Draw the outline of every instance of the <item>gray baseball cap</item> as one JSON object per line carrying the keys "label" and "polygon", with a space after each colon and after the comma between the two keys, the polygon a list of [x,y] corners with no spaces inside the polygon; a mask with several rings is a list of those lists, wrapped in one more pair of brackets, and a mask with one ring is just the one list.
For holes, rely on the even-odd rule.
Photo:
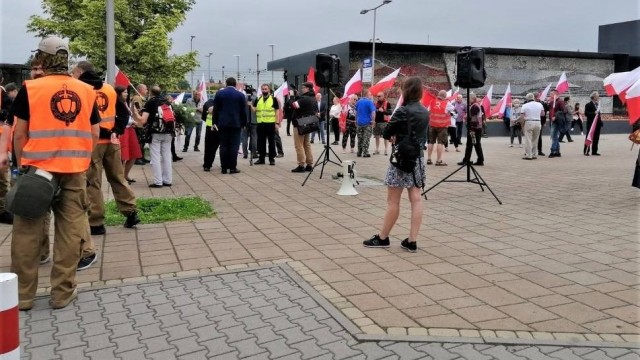
{"label": "gray baseball cap", "polygon": [[45,38],[38,44],[38,49],[36,50],[52,55],[56,55],[60,51],[65,51],[68,55],[69,51],[67,42],[61,38],[56,36],[50,36]]}

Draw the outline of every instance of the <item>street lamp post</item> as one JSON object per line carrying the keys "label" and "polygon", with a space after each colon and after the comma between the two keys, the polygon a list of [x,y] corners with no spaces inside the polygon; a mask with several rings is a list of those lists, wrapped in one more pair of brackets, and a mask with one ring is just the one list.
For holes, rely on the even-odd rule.
{"label": "street lamp post", "polygon": [[[274,59],[274,50],[275,44],[268,44],[267,46],[271,47],[271,60],[273,63]],[[274,81],[274,72],[275,71],[271,70],[271,82],[272,86],[275,86]]]}
{"label": "street lamp post", "polygon": [[373,11],[374,16],[373,27],[372,48],[372,52],[371,73],[372,71],[371,80],[371,85],[375,84],[375,62],[376,30],[376,25],[377,9],[392,2],[391,0],[385,0],[379,5],[371,9],[367,9],[361,10],[360,14],[366,14],[370,11]]}
{"label": "street lamp post", "polygon": [[[190,52],[193,52],[193,40],[196,36],[195,35],[191,35],[190,38]],[[190,85],[192,89],[193,87],[194,77],[194,73],[192,69],[191,74],[191,80]]]}
{"label": "street lamp post", "polygon": [[208,59],[208,81],[211,82],[211,56],[214,54],[211,52],[207,55]]}
{"label": "street lamp post", "polygon": [[240,55],[234,55],[232,56],[236,57],[237,63],[237,80],[240,81],[240,64],[239,66]]}
{"label": "street lamp post", "polygon": [[223,64],[222,69],[222,80],[223,82],[227,80],[226,79],[224,73],[225,67]]}

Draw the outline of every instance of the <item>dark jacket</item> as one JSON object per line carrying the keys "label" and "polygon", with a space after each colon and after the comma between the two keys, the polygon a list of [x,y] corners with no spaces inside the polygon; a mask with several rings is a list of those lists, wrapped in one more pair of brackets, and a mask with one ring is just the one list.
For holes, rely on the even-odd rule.
{"label": "dark jacket", "polygon": [[298,108],[293,111],[293,119],[294,117],[293,126],[297,128],[297,119],[303,118],[303,117],[315,115],[318,111],[317,101],[315,100],[315,92],[311,91],[301,95],[301,96],[293,102],[298,102]]}
{"label": "dark jacket", "polygon": [[[597,113],[597,107],[596,105],[592,100],[585,105],[585,114],[587,121],[587,131],[589,131],[589,129],[595,118]],[[599,117],[598,122],[598,127],[602,127],[603,125],[602,121]]]}
{"label": "dark jacket", "polygon": [[247,107],[246,98],[244,94],[233,87],[228,86],[216,93],[213,103],[214,108],[213,117],[213,123],[219,128],[241,128],[245,126],[247,122]]}
{"label": "dark jacket", "polygon": [[125,102],[120,99],[118,99],[116,103],[116,111],[115,124],[113,128],[113,132],[119,135],[123,135],[126,127],[129,121],[131,113]]}
{"label": "dark jacket", "polygon": [[419,101],[415,101],[400,107],[396,110],[383,133],[383,137],[388,140],[393,136],[397,137],[394,142],[398,143],[403,140],[404,137],[408,136],[408,123],[420,144],[426,142],[427,136],[427,130],[429,122],[429,112]]}
{"label": "dark jacket", "polygon": [[212,106],[213,106],[214,99],[208,99],[203,105],[203,109],[201,117],[201,120],[206,121],[206,118],[208,114],[208,109]]}

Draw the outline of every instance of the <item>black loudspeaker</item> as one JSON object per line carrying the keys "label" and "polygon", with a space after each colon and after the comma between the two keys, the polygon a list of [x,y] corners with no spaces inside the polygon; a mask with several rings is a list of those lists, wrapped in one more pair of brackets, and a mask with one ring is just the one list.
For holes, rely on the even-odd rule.
{"label": "black loudspeaker", "polygon": [[462,47],[456,53],[456,80],[454,85],[464,88],[478,88],[484,86],[486,78],[486,73],[484,63],[484,49],[480,48]]}
{"label": "black loudspeaker", "polygon": [[340,60],[338,56],[333,54],[320,53],[316,55],[316,76],[315,80],[317,86],[324,87],[335,87],[339,85],[340,71]]}

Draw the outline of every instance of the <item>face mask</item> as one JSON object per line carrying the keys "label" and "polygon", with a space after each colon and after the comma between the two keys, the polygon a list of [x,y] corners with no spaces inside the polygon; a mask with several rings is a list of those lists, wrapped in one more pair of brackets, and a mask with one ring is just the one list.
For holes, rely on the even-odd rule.
{"label": "face mask", "polygon": [[267,96],[269,95],[269,92],[264,92],[263,90],[262,95],[266,97]]}

